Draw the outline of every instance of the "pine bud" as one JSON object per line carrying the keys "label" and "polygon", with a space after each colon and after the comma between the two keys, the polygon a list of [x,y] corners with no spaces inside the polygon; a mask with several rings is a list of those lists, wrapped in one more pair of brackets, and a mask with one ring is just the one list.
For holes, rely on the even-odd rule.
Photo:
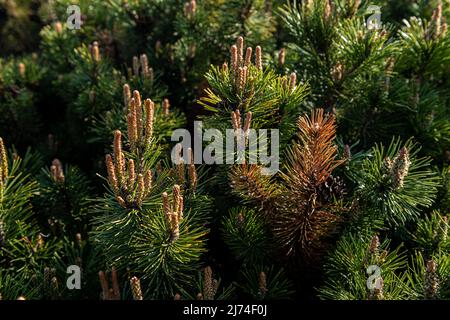
{"label": "pine bud", "polygon": [[239,126],[238,124],[238,121],[236,111],[232,111],[231,113],[232,125],[234,130],[236,131],[241,128]]}
{"label": "pine bud", "polygon": [[133,56],[132,62],[133,74],[135,76],[139,76],[139,60],[137,56]]}
{"label": "pine bud", "polygon": [[371,241],[370,248],[369,247],[370,253],[374,256],[376,256],[378,253],[380,243],[379,238],[376,234],[372,239]]}
{"label": "pine bud", "polygon": [[437,266],[436,261],[432,260],[427,261],[425,276],[425,282],[424,291],[425,299],[437,299],[438,292],[439,288],[439,282],[437,274],[436,275],[437,270]]}
{"label": "pine bud", "polygon": [[0,138],[0,186],[7,178],[9,173],[8,172],[8,160],[5,146],[2,138]]}
{"label": "pine bud", "polygon": [[4,226],[4,224],[2,220],[0,220],[0,250],[5,244],[6,240],[6,236]]}
{"label": "pine bud", "polygon": [[399,189],[403,187],[404,183],[404,180],[408,173],[409,168],[411,164],[409,157],[409,152],[404,146],[399,152],[398,156],[393,160],[392,168],[390,173],[394,189]]}
{"label": "pine bud", "polygon": [[256,52],[255,54],[256,58],[256,62],[255,64],[257,69],[261,71],[262,71],[262,50],[260,46],[257,46],[256,48]]}
{"label": "pine bud", "polygon": [[64,178],[63,168],[61,163],[58,159],[54,159],[52,162],[51,171],[52,178],[53,178],[55,182],[60,183],[64,183],[65,177]]}
{"label": "pine bud", "polygon": [[166,97],[163,101],[162,106],[163,114],[164,116],[168,116],[169,114],[169,110],[170,104],[168,99]]}
{"label": "pine bud", "polygon": [[267,292],[268,292],[267,285],[267,281],[265,272],[260,272],[259,275],[259,296],[260,294],[261,298],[264,298]]}
{"label": "pine bud", "polygon": [[142,54],[140,57],[141,71],[143,77],[147,77],[149,76],[149,72],[148,59],[146,54]]}
{"label": "pine bud", "polygon": [[19,63],[18,66],[18,72],[20,76],[20,77],[24,78],[25,76],[26,71],[26,67],[24,63]]}
{"label": "pine bud", "polygon": [[61,34],[62,32],[62,23],[59,21],[58,21],[54,23],[54,30],[55,30],[57,34]]}
{"label": "pine bud", "polygon": [[93,61],[98,62],[100,61],[100,58],[99,45],[97,41],[94,41],[91,47],[91,54]]}
{"label": "pine bud", "polygon": [[135,182],[136,177],[135,174],[135,164],[133,159],[129,159],[128,164],[128,187],[131,193],[132,191],[133,193]]}
{"label": "pine bud", "polygon": [[293,93],[296,87],[297,77],[295,72],[292,72],[290,76],[289,85],[289,89],[290,93]]}
{"label": "pine bud", "polygon": [[144,183],[145,195],[146,197],[149,193],[152,187],[152,172],[151,170],[147,170],[144,177]]}
{"label": "pine bud", "polygon": [[154,112],[154,104],[152,100],[148,99],[146,99],[144,103],[145,107],[146,118],[145,131],[145,146],[146,148],[150,147],[151,140],[153,135]]}
{"label": "pine bud", "polygon": [[131,98],[131,93],[130,86],[128,84],[124,84],[123,89],[124,108],[124,110],[128,110],[128,108]]}
{"label": "pine bud", "polygon": [[330,0],[328,0],[325,2],[324,15],[324,20],[327,24],[329,21],[331,16],[332,10]]}
{"label": "pine bud", "polygon": [[237,63],[240,67],[242,64],[243,60],[243,56],[244,40],[242,36],[239,36],[236,43],[237,49],[237,55],[238,53],[237,59]]}
{"label": "pine bud", "polygon": [[137,277],[135,277],[135,276],[131,278],[130,281],[133,297],[134,300],[143,300],[140,281]]}
{"label": "pine bud", "polygon": [[247,66],[248,67],[251,63],[252,49],[253,48],[249,47],[246,49],[245,62],[245,66]]}
{"label": "pine bud", "polygon": [[108,180],[110,185],[113,189],[116,195],[119,191],[118,181],[115,172],[114,164],[112,158],[110,154],[107,154],[105,158],[106,168],[107,166]]}
{"label": "pine bud", "polygon": [[215,286],[211,267],[207,266],[204,271],[204,272],[203,294],[204,300],[214,300],[215,295],[217,290]]}
{"label": "pine bud", "polygon": [[285,64],[285,60],[286,52],[285,48],[281,48],[278,54],[278,65],[280,68]]}
{"label": "pine bud", "polygon": [[238,50],[236,45],[232,45],[231,48],[231,66],[234,76],[236,77],[239,66],[238,61]]}
{"label": "pine bud", "polygon": [[176,295],[175,293],[174,300],[181,300],[181,295],[177,293]]}
{"label": "pine bud", "polygon": [[138,186],[136,200],[138,206],[141,206],[145,193],[145,187],[144,178],[142,174],[139,174],[138,177]]}

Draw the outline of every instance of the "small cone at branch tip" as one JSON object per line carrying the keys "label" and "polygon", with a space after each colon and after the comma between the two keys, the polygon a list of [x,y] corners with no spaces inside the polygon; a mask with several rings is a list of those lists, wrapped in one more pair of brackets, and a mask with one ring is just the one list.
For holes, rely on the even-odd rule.
{"label": "small cone at branch tip", "polygon": [[137,145],[138,141],[138,118],[136,101],[134,97],[130,99],[129,108],[129,112],[127,116],[127,120],[128,138],[130,143],[131,149],[135,149]]}
{"label": "small cone at branch tip", "polygon": [[181,190],[179,185],[174,185],[173,188],[173,197],[174,209],[177,213],[180,207],[180,202]]}
{"label": "small cone at branch tip", "polygon": [[143,300],[143,296],[142,294],[140,280],[136,277],[135,276],[130,279],[130,283],[134,300]]}
{"label": "small cone at branch tip", "polygon": [[196,168],[194,162],[194,157],[193,152],[191,148],[188,148],[189,161],[188,162],[188,170],[189,182],[190,188],[194,191],[196,190],[197,184],[197,175]]}
{"label": "small cone at branch tip", "polygon": [[134,90],[133,93],[133,99],[135,100],[136,108],[137,109],[138,109],[142,106],[142,102],[140,92],[138,90]]}
{"label": "small cone at branch tip", "polygon": [[409,169],[411,162],[409,159],[409,152],[404,146],[399,152],[396,158],[392,161],[392,165],[390,173],[391,178],[395,189],[399,189],[403,188],[404,184],[404,180],[408,174]]}
{"label": "small cone at branch tip", "polygon": [[347,143],[344,147],[344,159],[348,161],[350,161],[352,157],[350,146]]}
{"label": "small cone at branch tip", "polygon": [[81,245],[82,243],[82,237],[80,233],[77,233],[76,236],[76,241],[78,245]]}
{"label": "small cone at branch tip", "polygon": [[240,130],[241,126],[241,114],[239,109],[235,110],[236,115],[237,125]]}
{"label": "small cone at branch tip", "polygon": [[235,131],[239,129],[238,123],[237,120],[236,112],[234,111],[232,111],[231,114],[232,124],[233,128]]}
{"label": "small cone at branch tip", "polygon": [[228,66],[227,62],[224,62],[222,65],[222,71],[226,73],[228,73],[229,69],[228,71]]}
{"label": "small cone at branch tip", "polygon": [[181,295],[177,293],[176,293],[174,297],[174,300],[181,300]]}
{"label": "small cone at branch tip", "polygon": [[118,130],[117,129],[114,133],[114,152],[115,170],[116,176],[119,182],[119,186],[123,187],[124,177],[123,168],[124,170],[124,162],[122,148],[122,133]]}
{"label": "small cone at branch tip", "polygon": [[118,276],[115,267],[112,267],[111,271],[112,285],[112,287],[115,301],[120,299],[120,291],[118,281]]}
{"label": "small cone at branch tip", "polygon": [[242,67],[239,67],[239,89],[241,93],[244,91],[246,85],[247,75],[247,70],[248,70],[246,66]]}
{"label": "small cone at branch tip", "polygon": [[140,92],[134,89],[133,94],[133,98],[135,101],[136,109],[136,130],[137,134],[136,137],[138,142],[142,141],[141,140],[143,128],[142,109],[142,102]]}
{"label": "small cone at branch tip", "polygon": [[122,208],[126,208],[127,206],[125,201],[121,196],[117,196],[117,200],[119,204]]}

